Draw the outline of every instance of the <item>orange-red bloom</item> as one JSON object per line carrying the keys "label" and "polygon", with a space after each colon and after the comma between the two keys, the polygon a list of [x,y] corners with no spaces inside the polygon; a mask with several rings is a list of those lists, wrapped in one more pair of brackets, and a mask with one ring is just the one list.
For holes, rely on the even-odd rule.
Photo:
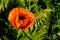
{"label": "orange-red bloom", "polygon": [[28,12],[23,8],[13,8],[10,12],[8,18],[8,19],[13,27],[15,28],[19,28],[23,30],[27,30],[29,28],[33,26],[35,18],[34,14],[32,12]]}

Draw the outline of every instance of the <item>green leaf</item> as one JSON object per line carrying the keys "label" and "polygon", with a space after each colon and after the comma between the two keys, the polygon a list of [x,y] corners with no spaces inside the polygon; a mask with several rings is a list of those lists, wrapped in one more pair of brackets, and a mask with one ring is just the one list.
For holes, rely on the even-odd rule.
{"label": "green leaf", "polygon": [[9,1],[10,0],[0,0],[0,11],[3,10],[4,12],[4,7],[7,8]]}

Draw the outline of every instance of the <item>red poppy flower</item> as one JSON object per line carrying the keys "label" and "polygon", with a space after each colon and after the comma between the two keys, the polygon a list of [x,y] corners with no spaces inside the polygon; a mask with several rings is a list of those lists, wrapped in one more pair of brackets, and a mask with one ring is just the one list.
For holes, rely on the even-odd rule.
{"label": "red poppy flower", "polygon": [[35,18],[34,14],[32,12],[28,12],[23,8],[13,8],[10,12],[8,17],[8,21],[10,21],[10,24],[15,28],[19,28],[23,30],[27,30],[29,28],[33,26]]}

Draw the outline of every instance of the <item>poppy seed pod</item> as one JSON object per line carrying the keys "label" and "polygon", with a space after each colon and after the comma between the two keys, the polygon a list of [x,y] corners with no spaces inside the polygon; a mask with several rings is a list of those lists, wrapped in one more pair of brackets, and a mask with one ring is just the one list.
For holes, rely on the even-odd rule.
{"label": "poppy seed pod", "polygon": [[28,12],[23,8],[14,8],[9,12],[8,19],[8,20],[13,27],[17,29],[18,28],[23,29],[21,30],[26,30],[31,27],[33,26],[35,18],[34,14],[32,12]]}

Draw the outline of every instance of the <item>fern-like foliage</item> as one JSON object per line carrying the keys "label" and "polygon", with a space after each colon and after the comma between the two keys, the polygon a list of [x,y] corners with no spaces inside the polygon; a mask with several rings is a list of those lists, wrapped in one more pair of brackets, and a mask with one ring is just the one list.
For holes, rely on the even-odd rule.
{"label": "fern-like foliage", "polygon": [[4,12],[4,7],[7,8],[9,1],[10,0],[0,0],[0,13],[2,9]]}

